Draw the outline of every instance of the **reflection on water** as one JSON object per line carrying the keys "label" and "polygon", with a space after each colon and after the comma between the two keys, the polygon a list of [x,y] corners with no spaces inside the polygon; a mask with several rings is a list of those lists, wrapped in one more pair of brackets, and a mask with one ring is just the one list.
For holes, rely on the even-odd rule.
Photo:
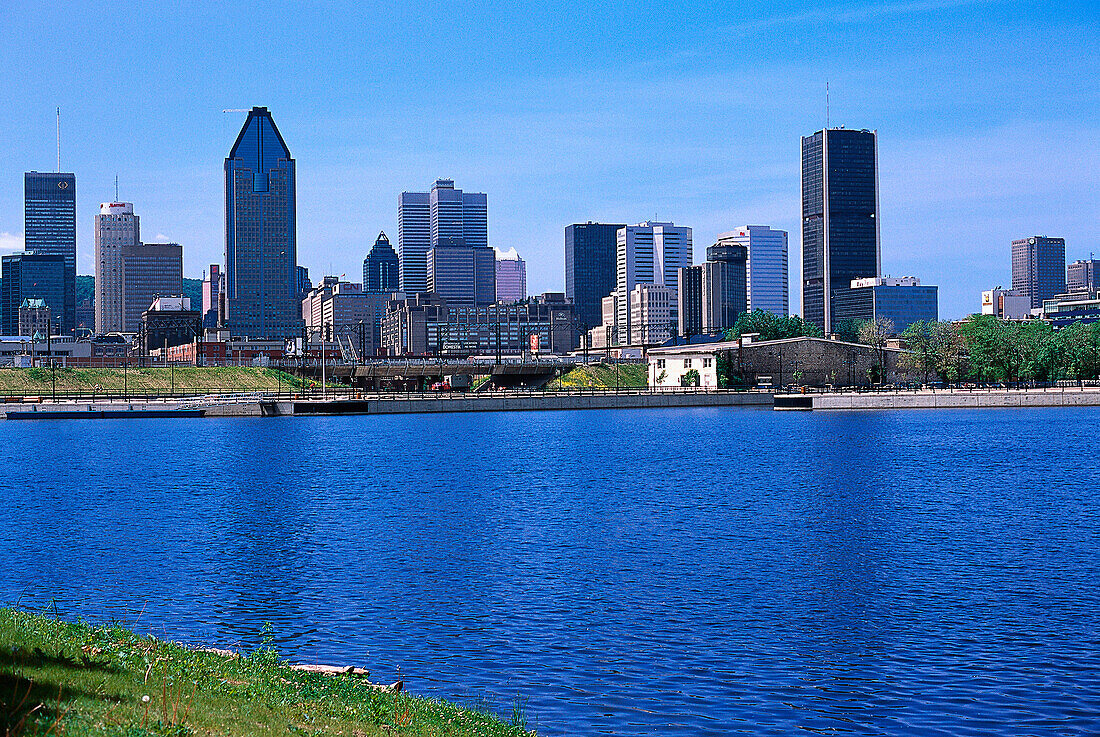
{"label": "reflection on water", "polygon": [[1096,464],[1087,459],[1097,410],[969,410],[834,414],[705,409],[281,419],[81,421],[0,424],[0,439],[10,455],[0,482],[0,601],[38,606],[55,597],[62,613],[97,620],[116,618],[136,629],[186,641],[254,647],[264,621],[273,622],[279,648],[297,659],[367,666],[379,681],[405,677],[412,691],[459,700],[484,696],[503,709],[519,697],[542,734],[788,734],[801,730],[846,734],[1079,734],[1100,732],[1100,546]]}

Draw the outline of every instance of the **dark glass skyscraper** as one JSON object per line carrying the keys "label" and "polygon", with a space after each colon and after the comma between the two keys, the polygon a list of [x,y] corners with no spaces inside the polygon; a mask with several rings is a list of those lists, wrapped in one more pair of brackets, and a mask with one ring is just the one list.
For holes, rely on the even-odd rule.
{"label": "dark glass skyscraper", "polygon": [[29,252],[4,255],[0,261],[0,334],[8,336],[18,335],[18,313],[20,305],[27,299],[42,299],[50,309],[52,334],[58,335],[62,320],[60,306],[64,304],[68,267],[63,256],[54,254],[38,254]]}
{"label": "dark glass skyscraper", "polygon": [[364,291],[374,293],[383,293],[396,292],[400,290],[399,258],[384,232],[381,232],[364,261],[363,270],[363,285]]}
{"label": "dark glass skyscraper", "polygon": [[878,208],[877,138],[875,132],[865,130],[827,129],[802,139],[802,316],[828,334],[833,328],[832,294],[849,289],[852,280],[879,276],[880,258]]}
{"label": "dark glass skyscraper", "polygon": [[75,333],[76,317],[76,194],[75,175],[71,173],[29,172],[25,174],[25,249],[39,255],[59,255],[65,259],[65,291],[62,305],[49,304],[54,315],[59,315],[61,331],[66,334]]}
{"label": "dark glass skyscraper", "polygon": [[233,335],[267,339],[285,339],[299,334],[303,323],[297,298],[298,280],[296,251],[295,162],[266,107],[253,107],[224,164],[225,177],[226,217],[225,251],[227,324]]}
{"label": "dark glass skyscraper", "polygon": [[1066,279],[1065,242],[1064,238],[1052,238],[1044,236],[1035,236],[1012,241],[1012,288],[1019,291],[1029,298],[1032,309],[1041,308],[1044,300],[1051,299],[1066,291]]}
{"label": "dark glass skyscraper", "polygon": [[615,233],[626,224],[608,224],[588,222],[566,226],[565,232],[565,262],[566,296],[573,300],[576,320],[584,331],[602,324],[602,299],[616,291],[617,242]]}

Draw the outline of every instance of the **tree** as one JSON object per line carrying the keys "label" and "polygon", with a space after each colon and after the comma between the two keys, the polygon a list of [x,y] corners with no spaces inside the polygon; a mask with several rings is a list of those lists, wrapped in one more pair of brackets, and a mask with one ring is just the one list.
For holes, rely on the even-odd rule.
{"label": "tree", "polygon": [[779,316],[764,310],[757,309],[751,312],[742,312],[732,328],[728,329],[725,336],[726,340],[735,340],[745,334],[758,333],[761,340],[773,340],[806,336],[815,337],[822,337],[822,333],[817,326],[807,322],[798,316]]}
{"label": "tree", "polygon": [[858,333],[858,341],[872,347],[876,352],[880,378],[884,377],[886,365],[885,356],[886,342],[888,338],[896,334],[893,321],[885,317],[878,317],[873,320],[864,322],[860,325]]}

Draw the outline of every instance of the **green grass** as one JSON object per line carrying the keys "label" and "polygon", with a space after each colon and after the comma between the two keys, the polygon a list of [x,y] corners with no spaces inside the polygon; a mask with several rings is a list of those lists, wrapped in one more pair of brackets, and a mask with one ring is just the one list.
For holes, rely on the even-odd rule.
{"label": "green grass", "polygon": [[601,364],[578,366],[558,380],[552,381],[547,385],[547,389],[613,389],[617,386],[624,388],[644,388],[648,386],[648,366],[644,364],[619,364],[617,368],[614,364]]}
{"label": "green grass", "polygon": [[524,710],[514,707],[511,725],[484,711],[465,709],[447,702],[373,690],[359,676],[304,673],[290,668],[269,645],[240,658],[189,649],[176,643],[138,635],[122,627],[72,623],[13,609],[0,609],[0,734],[12,737],[24,735],[100,735],[107,737],[218,735],[347,735],[354,737],[406,735],[483,735],[487,737],[526,735]]}
{"label": "green grass", "polygon": [[168,392],[174,387],[177,392],[183,389],[201,391],[274,391],[301,388],[303,381],[297,377],[276,369],[253,367],[195,367],[159,368],[59,368],[55,369],[47,368],[0,368],[0,395],[16,396],[35,395],[50,395],[53,390],[51,375],[56,370],[56,392],[61,393],[81,392],[90,394],[98,383],[101,392],[121,393],[126,389],[137,392]]}

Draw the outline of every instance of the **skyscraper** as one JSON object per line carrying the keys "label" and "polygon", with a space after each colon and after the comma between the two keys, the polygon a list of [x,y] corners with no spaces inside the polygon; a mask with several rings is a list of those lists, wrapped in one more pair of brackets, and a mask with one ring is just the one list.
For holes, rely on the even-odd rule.
{"label": "skyscraper", "polygon": [[1087,260],[1078,260],[1067,266],[1066,289],[1070,292],[1091,292],[1100,290],[1100,261],[1091,258]]}
{"label": "skyscraper", "polygon": [[690,227],[675,226],[672,222],[657,222],[647,221],[636,226],[627,226],[617,231],[616,288],[618,316],[618,342],[627,345],[634,334],[631,330],[631,292],[638,284],[654,284],[667,287],[669,291],[669,309],[668,324],[674,327],[678,318],[678,269],[692,265],[692,232]]}
{"label": "skyscraper", "polygon": [[1012,241],[1012,288],[1029,298],[1032,310],[1043,306],[1043,300],[1050,299],[1066,291],[1065,239],[1061,238],[1051,238],[1044,236],[1035,236]]}
{"label": "skyscraper", "polygon": [[804,318],[829,333],[833,327],[832,294],[849,289],[852,280],[878,276],[881,270],[879,231],[877,141],[876,133],[868,130],[826,129],[802,139],[802,309]]}
{"label": "skyscraper", "polygon": [[295,162],[266,107],[253,107],[224,163],[226,210],[225,260],[226,274],[226,320],[233,335],[267,339],[285,339],[299,334],[302,324],[297,292]]}
{"label": "skyscraper", "polygon": [[10,336],[19,334],[19,309],[26,299],[41,299],[50,310],[52,324],[51,333],[57,335],[61,326],[61,315],[52,305],[63,305],[65,299],[67,266],[64,256],[56,254],[38,254],[30,251],[4,255],[0,259],[0,334]]}
{"label": "skyscraper", "polygon": [[65,283],[64,304],[59,306],[49,305],[55,318],[60,315],[61,332],[68,334],[75,332],[76,314],[76,196],[75,174],[32,172],[25,173],[25,249],[38,255],[61,255],[65,262]]}
{"label": "skyscraper", "polygon": [[496,301],[501,302],[514,302],[527,298],[525,262],[514,248],[505,252],[496,252]]}
{"label": "skyscraper", "polygon": [[398,256],[384,232],[380,232],[378,237],[363,263],[363,290],[370,293],[390,293],[400,291],[400,262]]}
{"label": "skyscraper", "polygon": [[565,264],[566,296],[573,300],[576,318],[582,330],[589,329],[602,325],[602,300],[616,290],[616,263],[617,231],[627,226],[623,224],[589,223],[570,224],[565,230]]}
{"label": "skyscraper", "polygon": [[774,230],[769,226],[746,225],[719,235],[718,241],[737,243],[747,248],[746,276],[747,311],[761,309],[780,316],[789,315],[788,232],[781,230]]}
{"label": "skyscraper", "polygon": [[176,297],[182,295],[182,246],[174,243],[140,243],[124,246],[121,253],[122,273],[123,332],[137,332],[140,327],[143,313],[148,310],[157,297]]}
{"label": "skyscraper", "polygon": [[100,213],[95,216],[95,332],[101,335],[112,332],[119,332],[125,330],[125,313],[123,299],[123,272],[122,253],[125,248],[134,248],[140,244],[140,218],[134,214],[132,203],[113,202],[100,204]]}
{"label": "skyscraper", "polygon": [[[411,295],[429,290],[428,251],[436,247],[487,248],[487,196],[483,193],[466,192],[455,188],[452,179],[437,179],[429,192],[402,192],[399,196],[399,250],[402,292]],[[440,257],[440,263],[451,263],[453,259]],[[451,282],[447,277],[440,282]]]}

